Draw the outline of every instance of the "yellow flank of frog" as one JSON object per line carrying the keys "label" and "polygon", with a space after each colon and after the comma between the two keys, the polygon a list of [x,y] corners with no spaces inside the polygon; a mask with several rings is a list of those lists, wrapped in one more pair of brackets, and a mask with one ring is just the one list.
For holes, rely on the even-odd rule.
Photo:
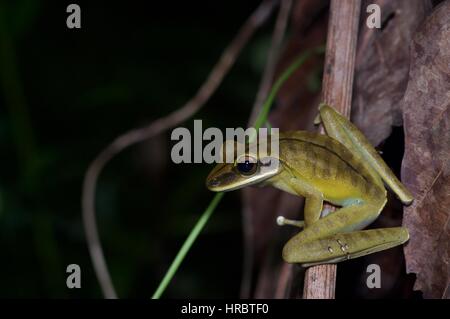
{"label": "yellow flank of frog", "polygon": [[[330,106],[321,103],[317,120],[324,125],[327,135],[302,131],[279,133],[279,155],[276,159],[269,154],[263,158],[249,151],[231,163],[218,164],[207,178],[206,185],[211,191],[228,191],[255,184],[263,186],[268,185],[296,195],[305,197],[304,221],[294,221],[279,217],[277,221],[281,225],[290,224],[304,229],[288,241],[283,249],[283,257],[286,262],[299,263],[305,266],[327,263],[333,263],[365,255],[387,249],[402,244],[409,239],[408,229],[401,227],[367,230],[362,230],[378,217],[387,201],[385,183],[406,206],[413,201],[412,195],[396,177],[362,133],[350,122]],[[324,200],[342,208],[320,219]],[[276,162],[280,165],[266,165]]]}

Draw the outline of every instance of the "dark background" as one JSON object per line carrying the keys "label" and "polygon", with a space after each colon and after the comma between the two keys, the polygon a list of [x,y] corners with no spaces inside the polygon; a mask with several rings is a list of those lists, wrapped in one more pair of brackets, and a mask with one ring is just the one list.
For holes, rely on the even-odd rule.
{"label": "dark background", "polygon": [[[102,297],[90,260],[82,226],[80,203],[82,181],[85,171],[98,152],[118,135],[130,129],[144,125],[178,108],[193,95],[240,26],[256,7],[260,1],[159,2],[147,1],[122,2],[100,1],[76,1],[81,7],[81,29],[68,29],[66,7],[70,2],[56,1],[14,0],[0,2],[0,277],[0,297]],[[108,164],[100,178],[97,195],[97,219],[108,265],[119,296],[150,298],[187,234],[213,195],[203,185],[211,166],[206,164],[173,164],[170,159],[170,131],[147,142],[128,149]],[[241,277],[242,255],[242,233],[239,192],[226,196],[182,265],[163,297],[238,297]],[[273,18],[253,38],[215,95],[195,118],[202,119],[204,127],[242,127],[246,125],[262,71],[271,33]],[[67,289],[66,284],[66,266],[73,263],[81,265],[82,289]],[[193,120],[182,125],[192,129]]]}
{"label": "dark background", "polygon": [[[67,298],[101,298],[102,294],[88,252],[81,216],[81,185],[88,165],[104,147],[119,135],[133,128],[143,126],[179,108],[196,93],[225,48],[261,1],[135,1],[131,2],[75,1],[81,8],[81,29],[68,29],[66,7],[72,1],[0,0],[0,297]],[[214,195],[203,184],[212,164],[174,164],[170,158],[170,131],[121,152],[108,164],[99,179],[96,201],[98,227],[111,276],[119,297],[150,298],[189,232]],[[209,298],[238,297],[242,276],[243,250],[241,192],[230,192],[221,202],[164,294],[163,298]],[[275,17],[270,19],[252,38],[217,91],[201,111],[182,125],[193,130],[193,119],[202,119],[204,128],[246,127],[265,63]],[[339,264],[336,294],[337,298],[420,298],[419,293],[412,293],[413,277],[405,274],[402,247]],[[378,147],[389,166],[399,175],[403,151],[403,128],[399,127]],[[381,292],[365,289],[367,264],[384,262],[383,284],[388,281],[387,288]],[[66,284],[66,266],[74,263],[81,266],[81,289],[67,289]],[[292,86],[287,90],[320,92],[321,61],[319,60],[313,88]],[[403,206],[391,196],[385,211],[401,212]],[[300,45],[324,41],[311,31],[312,36],[298,41]],[[382,216],[371,227],[391,226],[389,217]],[[328,6],[324,7],[313,24],[327,20]],[[288,59],[282,54],[277,73]],[[282,264],[280,251],[274,262]],[[287,39],[297,31],[288,29]],[[270,234],[258,234],[272,241]],[[275,102],[275,109],[284,103]]]}

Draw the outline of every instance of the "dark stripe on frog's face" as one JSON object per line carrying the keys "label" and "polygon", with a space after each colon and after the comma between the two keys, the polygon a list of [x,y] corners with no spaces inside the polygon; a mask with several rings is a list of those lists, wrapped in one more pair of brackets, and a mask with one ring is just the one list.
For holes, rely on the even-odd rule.
{"label": "dark stripe on frog's face", "polygon": [[236,179],[236,174],[232,172],[225,172],[216,177],[209,179],[208,180],[207,185],[208,189],[213,190],[217,188],[225,187],[230,185],[237,180]]}
{"label": "dark stripe on frog's face", "polygon": [[222,163],[217,165],[210,173],[206,180],[206,186],[209,190],[218,192],[223,191],[227,191],[235,189],[236,184],[238,184],[241,177],[235,170],[233,164],[226,163]]}
{"label": "dark stripe on frog's face", "polygon": [[206,186],[209,190],[217,192],[235,190],[247,186],[259,183],[277,174],[279,171],[278,159],[270,158],[263,158],[254,165],[258,165],[254,172],[254,173],[247,174],[240,173],[234,164],[224,163],[216,165],[209,175],[206,180]]}

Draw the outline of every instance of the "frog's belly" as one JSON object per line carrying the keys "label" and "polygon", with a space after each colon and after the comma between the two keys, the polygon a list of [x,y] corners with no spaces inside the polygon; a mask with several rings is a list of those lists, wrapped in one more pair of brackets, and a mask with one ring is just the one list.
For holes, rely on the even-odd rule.
{"label": "frog's belly", "polygon": [[379,200],[386,197],[386,189],[381,190],[374,185],[366,182],[362,177],[360,180],[353,176],[353,180],[348,176],[341,176],[341,178],[317,178],[317,176],[293,176],[284,172],[270,179],[269,184],[277,188],[295,195],[308,196],[308,192],[312,188],[323,194],[324,200],[338,206],[346,206],[359,203],[366,203]]}
{"label": "frog's belly", "polygon": [[323,195],[325,200],[333,204],[341,206],[346,206],[366,202],[371,199],[369,197],[369,194],[366,193],[372,189],[369,187],[359,188],[352,184],[345,181],[339,181],[322,180],[314,182],[315,186]]}

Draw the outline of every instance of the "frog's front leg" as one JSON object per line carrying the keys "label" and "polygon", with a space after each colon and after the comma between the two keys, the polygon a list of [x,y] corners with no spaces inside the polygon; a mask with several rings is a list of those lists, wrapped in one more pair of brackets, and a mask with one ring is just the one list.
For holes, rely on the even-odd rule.
{"label": "frog's front leg", "polygon": [[[304,221],[297,220],[293,220],[287,219],[280,215],[277,219],[277,224],[281,226],[288,225],[297,226],[295,227],[303,228],[307,227],[315,222],[320,218],[322,210],[323,204],[323,196],[321,192],[316,191],[309,187],[310,190],[307,196],[303,191],[296,190],[300,196],[305,196],[304,217]],[[296,189],[295,185],[292,185],[294,190]]]}
{"label": "frog's front leg", "polygon": [[314,223],[318,220],[319,220],[322,210],[323,206],[323,196],[320,192],[316,192],[312,194],[311,194],[305,198],[304,217],[305,227],[308,227]]}
{"label": "frog's front leg", "polygon": [[305,226],[305,225],[304,221],[300,220],[296,220],[288,219],[283,216],[278,216],[276,221],[279,226],[283,226],[288,225],[294,226],[300,228],[304,228]]}
{"label": "frog's front leg", "polygon": [[320,218],[323,206],[324,197],[322,193],[317,189],[313,186],[306,182],[300,179],[293,177],[295,178],[290,178],[288,182],[291,188],[297,195],[305,197],[304,214],[304,227],[306,228],[316,222]]}
{"label": "frog's front leg", "polygon": [[279,226],[290,225],[295,226],[301,228],[305,228],[317,221],[320,217],[322,212],[323,204],[323,194],[311,185],[301,180],[294,177],[288,177],[284,182],[289,184],[292,191],[300,196],[305,197],[304,212],[304,220],[293,220],[287,219],[280,215],[277,219],[277,223]]}

